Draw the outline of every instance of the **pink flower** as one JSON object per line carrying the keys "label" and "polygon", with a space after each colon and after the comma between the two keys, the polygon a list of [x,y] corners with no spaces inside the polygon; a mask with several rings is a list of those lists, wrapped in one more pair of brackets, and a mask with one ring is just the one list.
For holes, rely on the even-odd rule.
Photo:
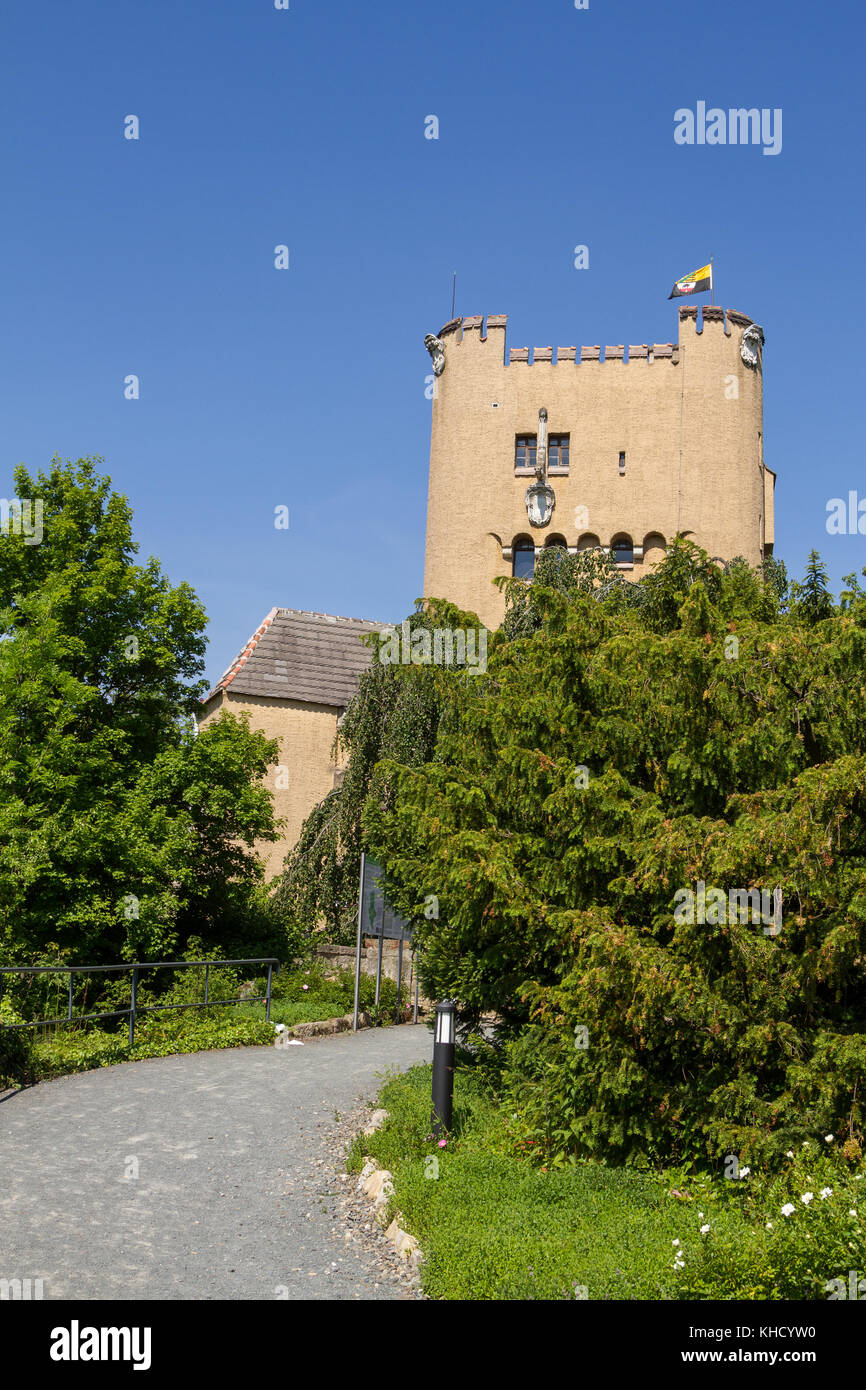
{"label": "pink flower", "polygon": [[447,1139],[443,1138],[438,1141],[438,1147],[443,1148],[447,1147]]}
{"label": "pink flower", "polygon": [[306,984],[305,983],[302,987],[303,990],[308,990],[309,988],[310,987]]}

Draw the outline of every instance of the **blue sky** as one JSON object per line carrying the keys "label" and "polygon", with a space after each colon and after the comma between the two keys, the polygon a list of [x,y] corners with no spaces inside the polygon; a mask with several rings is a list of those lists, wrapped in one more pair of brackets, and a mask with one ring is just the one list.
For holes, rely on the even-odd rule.
{"label": "blue sky", "polygon": [[[826,501],[866,487],[863,459],[863,7],[732,0],[722,6],[592,0],[579,12],[571,0],[444,0],[428,5],[301,0],[278,12],[270,0],[107,0],[103,3],[6,0],[2,21],[3,327],[0,368],[0,495],[10,495],[13,465],[46,466],[52,456],[102,455],[117,488],[131,497],[142,555],[156,553],[173,581],[189,580],[204,600],[211,620],[208,674],[215,678],[274,604],[386,620],[403,618],[421,592],[430,416],[423,337],[450,318],[452,271],[457,270],[457,313],[508,313],[510,345],[663,341],[677,338],[673,281],[714,255],[719,300],[765,326],[765,460],[777,471],[776,552],[799,575],[810,547],[821,549],[834,580],[866,563],[866,537],[826,534]],[[783,145],[775,157],[754,146],[676,146],[673,111],[697,105],[783,109]],[[574,270],[574,245],[589,246],[590,269]],[[140,377],[140,400],[123,398],[127,374]],[[140,139],[124,140],[124,117],[138,115]],[[274,269],[275,245],[289,246],[290,269]],[[290,508],[289,531],[273,528],[275,506]],[[425,116],[439,117],[439,140],[424,139]]]}

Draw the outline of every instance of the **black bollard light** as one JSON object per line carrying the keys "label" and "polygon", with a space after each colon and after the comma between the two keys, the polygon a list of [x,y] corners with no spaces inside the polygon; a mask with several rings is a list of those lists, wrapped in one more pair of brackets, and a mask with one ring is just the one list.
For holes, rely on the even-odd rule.
{"label": "black bollard light", "polygon": [[451,999],[436,1003],[432,1088],[432,1130],[434,1138],[440,1139],[446,1137],[452,1126],[455,1044],[456,1005]]}

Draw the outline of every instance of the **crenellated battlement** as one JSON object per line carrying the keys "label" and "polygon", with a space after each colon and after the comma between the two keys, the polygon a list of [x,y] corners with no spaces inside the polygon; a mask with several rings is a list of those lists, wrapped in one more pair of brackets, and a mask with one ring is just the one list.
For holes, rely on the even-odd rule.
{"label": "crenellated battlement", "polygon": [[631,344],[564,346],[506,347],[507,314],[459,316],[445,324],[438,335],[447,356],[452,346],[468,347],[494,344],[496,350],[501,350],[505,366],[549,363],[555,366],[615,362],[625,366],[632,362],[652,363],[660,361],[677,365],[680,359],[680,349],[687,340],[702,339],[709,326],[714,333],[718,325],[729,339],[733,329],[741,331],[751,326],[754,320],[741,312],[711,305],[686,305],[679,308],[679,342]]}

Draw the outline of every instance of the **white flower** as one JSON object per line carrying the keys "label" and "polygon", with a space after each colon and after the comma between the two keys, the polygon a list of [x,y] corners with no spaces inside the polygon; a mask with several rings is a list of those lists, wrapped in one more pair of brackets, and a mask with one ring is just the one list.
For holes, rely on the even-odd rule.
{"label": "white flower", "polygon": [[710,1230],[710,1224],[705,1224],[700,1227],[700,1232],[702,1235],[707,1234]]}
{"label": "white flower", "polygon": [[766,1224],[766,1229],[768,1230],[772,1230],[773,1228],[773,1224],[770,1220]]}
{"label": "white flower", "polygon": [[740,1178],[744,1178],[748,1176],[751,1170],[747,1165],[740,1170],[739,1175]]}
{"label": "white flower", "polygon": [[678,1238],[672,1240],[672,1244],[675,1248],[676,1247],[680,1245],[680,1241]]}
{"label": "white flower", "polygon": [[781,1214],[786,1217],[790,1217],[794,1213],[795,1209],[794,1205],[790,1203],[786,1203],[781,1209]]}
{"label": "white flower", "polygon": [[828,1144],[834,1142],[834,1137],[831,1133],[825,1136],[825,1140]]}
{"label": "white flower", "polygon": [[802,1146],[803,1147],[809,1147],[809,1141],[803,1141]]}
{"label": "white flower", "polygon": [[849,1215],[854,1216],[858,1215],[857,1214],[857,1210],[855,1209],[849,1209]]}
{"label": "white flower", "polygon": [[792,1150],[788,1150],[786,1156],[792,1159],[794,1158],[794,1154]]}
{"label": "white flower", "polygon": [[801,1201],[807,1206],[813,1199],[814,1194],[812,1192],[808,1192],[801,1195]]}
{"label": "white flower", "polygon": [[820,1192],[820,1196],[822,1200],[832,1196],[833,1194],[833,1189],[828,1187],[824,1187]]}
{"label": "white flower", "polygon": [[698,1213],[698,1218],[701,1220],[705,1219],[704,1218],[704,1213],[700,1211]]}

